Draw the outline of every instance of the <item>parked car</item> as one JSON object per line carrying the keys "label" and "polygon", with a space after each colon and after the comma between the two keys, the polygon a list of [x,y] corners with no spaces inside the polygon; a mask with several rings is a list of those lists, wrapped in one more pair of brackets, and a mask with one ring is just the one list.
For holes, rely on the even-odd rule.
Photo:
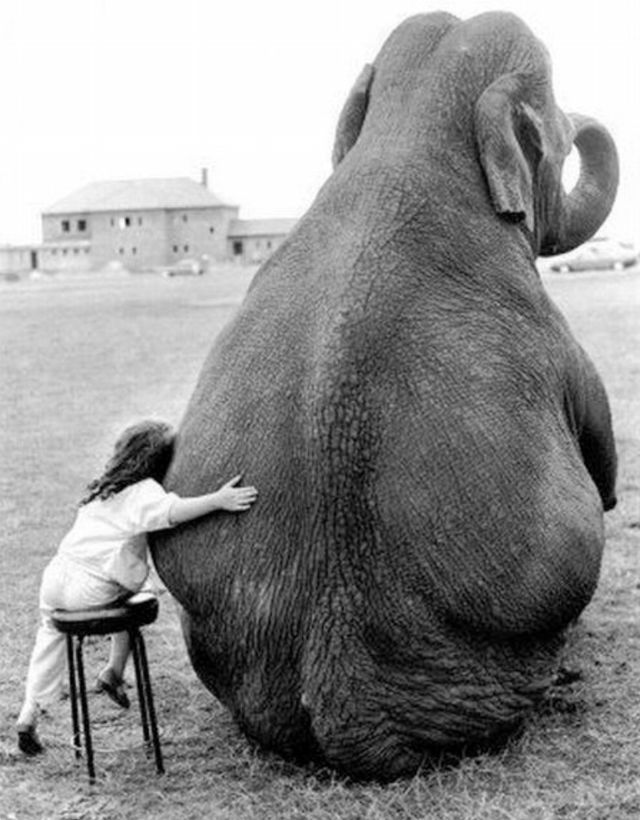
{"label": "parked car", "polygon": [[595,270],[621,270],[637,263],[639,258],[638,252],[631,243],[622,242],[604,237],[596,237],[570,252],[557,257],[549,265],[550,270],[560,272]]}
{"label": "parked car", "polygon": [[205,268],[201,262],[195,259],[182,259],[173,265],[163,270],[163,276],[169,277],[180,276],[198,276],[204,274]]}

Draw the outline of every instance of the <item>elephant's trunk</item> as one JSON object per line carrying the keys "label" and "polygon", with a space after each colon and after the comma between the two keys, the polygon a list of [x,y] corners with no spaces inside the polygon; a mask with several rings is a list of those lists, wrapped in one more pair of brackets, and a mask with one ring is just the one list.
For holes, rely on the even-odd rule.
{"label": "elephant's trunk", "polygon": [[563,192],[557,224],[549,230],[542,244],[541,255],[548,256],[566,252],[578,246],[593,236],[609,214],[614,202],[618,184],[619,172],[617,151],[612,138],[606,128],[592,118],[572,113],[570,119],[576,131],[574,142],[579,152],[581,164],[579,178],[573,190],[568,195]]}

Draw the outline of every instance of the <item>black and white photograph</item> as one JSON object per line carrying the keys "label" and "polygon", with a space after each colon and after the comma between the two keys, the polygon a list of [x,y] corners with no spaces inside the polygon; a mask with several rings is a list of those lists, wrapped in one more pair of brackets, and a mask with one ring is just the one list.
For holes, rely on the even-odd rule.
{"label": "black and white photograph", "polygon": [[7,0],[1,5],[0,252],[0,820],[630,820],[640,818],[640,8],[628,0],[534,3],[523,0],[254,0],[153,3],[148,0]]}

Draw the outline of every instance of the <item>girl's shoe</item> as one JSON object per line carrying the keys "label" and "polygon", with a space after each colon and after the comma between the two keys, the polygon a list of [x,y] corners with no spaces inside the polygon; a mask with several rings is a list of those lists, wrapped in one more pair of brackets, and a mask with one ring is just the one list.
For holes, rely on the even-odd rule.
{"label": "girl's shoe", "polygon": [[102,674],[97,677],[95,691],[99,693],[104,692],[119,706],[124,709],[130,708],[130,702],[125,690],[125,684],[123,680],[112,678],[108,680]]}
{"label": "girl's shoe", "polygon": [[18,724],[17,728],[18,734],[18,746],[21,752],[29,756],[34,756],[44,751],[44,749],[36,733],[35,726],[30,724]]}

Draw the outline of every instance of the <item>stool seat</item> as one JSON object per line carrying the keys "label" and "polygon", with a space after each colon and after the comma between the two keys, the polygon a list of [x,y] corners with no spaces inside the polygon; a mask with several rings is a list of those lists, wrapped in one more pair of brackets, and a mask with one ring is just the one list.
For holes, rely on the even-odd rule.
{"label": "stool seat", "polygon": [[124,601],[108,607],[80,610],[67,610],[57,609],[52,612],[51,617],[54,626],[62,633],[81,636],[110,634],[149,624],[156,620],[159,608],[157,598],[151,593],[137,593]]}

